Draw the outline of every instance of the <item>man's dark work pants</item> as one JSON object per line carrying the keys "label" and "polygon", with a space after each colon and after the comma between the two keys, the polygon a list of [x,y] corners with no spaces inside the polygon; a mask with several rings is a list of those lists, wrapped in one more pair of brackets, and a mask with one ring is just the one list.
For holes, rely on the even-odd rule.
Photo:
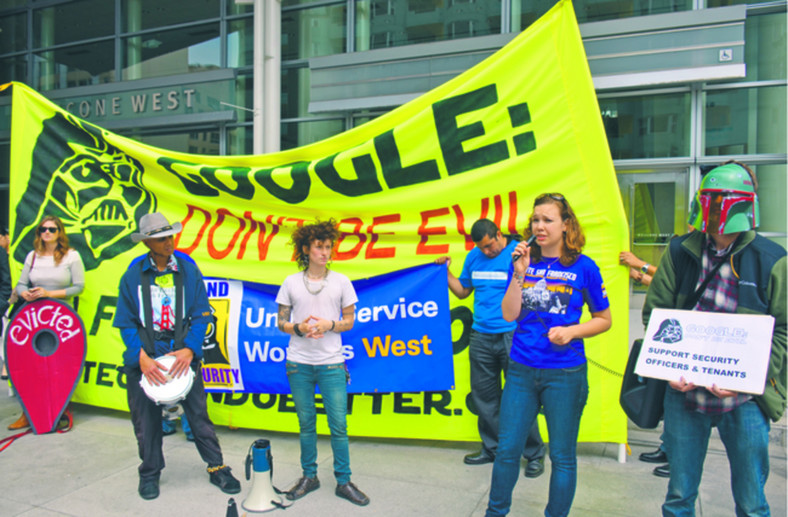
{"label": "man's dark work pants", "polygon": [[[125,367],[127,382],[127,397],[134,429],[137,440],[140,458],[143,462],[139,467],[140,478],[158,477],[165,465],[162,449],[162,408],[146,396],[140,384],[142,374],[140,367]],[[193,385],[186,397],[180,402],[190,424],[195,440],[195,444],[202,459],[210,466],[223,465],[223,457],[215,431],[207,412],[206,396],[199,366],[192,362],[192,369],[197,369]]]}
{"label": "man's dark work pants", "polygon": [[[506,372],[509,361],[509,353],[512,345],[513,331],[496,334],[487,334],[471,329],[469,349],[471,381],[471,395],[478,417],[478,428],[484,452],[494,458],[498,443],[499,414],[502,391],[501,374]],[[535,421],[529,433],[522,456],[529,461],[545,457],[545,448]]]}

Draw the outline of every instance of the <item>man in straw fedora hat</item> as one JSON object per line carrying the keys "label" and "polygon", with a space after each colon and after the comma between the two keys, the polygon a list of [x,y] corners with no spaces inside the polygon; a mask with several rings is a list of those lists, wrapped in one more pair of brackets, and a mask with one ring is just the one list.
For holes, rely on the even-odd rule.
{"label": "man in straw fedora hat", "polygon": [[[211,310],[200,270],[185,254],[175,253],[173,237],[182,230],[181,222],[169,223],[164,215],[158,212],[141,216],[137,232],[130,236],[134,242],[142,241],[149,250],[147,254],[133,262],[121,279],[119,296],[113,325],[119,329],[126,348],[123,355],[124,368],[127,378],[127,396],[141,460],[139,494],[144,499],[155,499],[159,494],[159,478],[164,465],[162,450],[162,409],[146,393],[140,383],[144,378],[148,385],[159,386],[187,374],[190,369],[196,373],[191,389],[180,402],[191,425],[198,451],[208,465],[209,479],[225,493],[235,494],[240,492],[240,484],[224,463],[220,446],[208,414],[202,377],[199,372],[203,340],[211,314]],[[160,362],[163,356],[174,356],[174,362],[169,369]]]}

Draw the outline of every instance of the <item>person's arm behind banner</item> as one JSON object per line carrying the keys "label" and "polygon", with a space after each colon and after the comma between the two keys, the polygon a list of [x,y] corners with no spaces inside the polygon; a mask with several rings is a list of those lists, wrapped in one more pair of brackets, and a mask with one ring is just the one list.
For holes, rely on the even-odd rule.
{"label": "person's arm behind banner", "polygon": [[435,258],[434,263],[439,264],[446,264],[447,268],[447,275],[449,290],[459,299],[463,299],[468,297],[473,291],[473,287],[465,287],[458,278],[454,276],[450,270],[451,258],[446,256]]}

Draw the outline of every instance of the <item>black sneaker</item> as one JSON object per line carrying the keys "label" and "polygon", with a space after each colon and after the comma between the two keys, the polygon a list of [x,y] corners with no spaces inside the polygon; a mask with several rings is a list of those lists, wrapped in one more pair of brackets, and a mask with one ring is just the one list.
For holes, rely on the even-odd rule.
{"label": "black sneaker", "polygon": [[142,498],[146,500],[150,500],[154,499],[158,497],[160,492],[159,489],[159,477],[150,477],[148,478],[140,478],[138,490],[139,494]]}
{"label": "black sneaker", "polygon": [[338,497],[342,497],[359,506],[365,506],[369,504],[370,500],[367,496],[356,487],[352,482],[348,482],[348,483],[337,486],[335,493]]}
{"label": "black sneaker", "polygon": [[212,467],[214,468],[209,467],[210,482],[220,488],[224,493],[231,494],[238,494],[241,490],[240,483],[231,473],[231,468],[223,465],[218,468]]}

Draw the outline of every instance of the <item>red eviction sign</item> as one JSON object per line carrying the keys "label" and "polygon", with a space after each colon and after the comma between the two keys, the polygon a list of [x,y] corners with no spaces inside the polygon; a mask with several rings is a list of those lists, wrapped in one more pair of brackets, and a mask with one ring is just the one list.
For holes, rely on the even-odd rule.
{"label": "red eviction sign", "polygon": [[60,300],[46,298],[27,303],[19,310],[9,324],[5,343],[6,359],[11,380],[35,434],[53,432],[72,395],[81,374],[86,354],[86,334],[82,320],[72,307]]}

